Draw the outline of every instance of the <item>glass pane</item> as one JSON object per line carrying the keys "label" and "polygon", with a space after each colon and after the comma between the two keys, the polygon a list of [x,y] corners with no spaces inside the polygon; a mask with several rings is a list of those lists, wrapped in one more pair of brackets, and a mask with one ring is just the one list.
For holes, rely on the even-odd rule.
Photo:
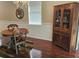
{"label": "glass pane", "polygon": [[39,1],[40,2],[36,1],[31,1],[30,3],[29,1],[28,8],[29,20],[29,24],[37,25],[41,25],[41,2]]}
{"label": "glass pane", "polygon": [[29,8],[30,11],[28,12],[41,12],[40,9],[41,11],[41,6],[30,6],[30,10]]}
{"label": "glass pane", "polygon": [[70,9],[64,9],[64,13],[63,18],[64,16],[63,21],[63,28],[67,28],[67,30],[70,26]]}
{"label": "glass pane", "polygon": [[29,20],[29,24],[41,24],[41,18],[40,13],[30,13],[29,17],[30,15]]}
{"label": "glass pane", "polygon": [[60,23],[61,15],[61,10],[57,10],[56,13],[55,23],[55,27],[60,27]]}
{"label": "glass pane", "polygon": [[32,6],[40,6],[41,5],[41,1],[29,1],[29,5]]}

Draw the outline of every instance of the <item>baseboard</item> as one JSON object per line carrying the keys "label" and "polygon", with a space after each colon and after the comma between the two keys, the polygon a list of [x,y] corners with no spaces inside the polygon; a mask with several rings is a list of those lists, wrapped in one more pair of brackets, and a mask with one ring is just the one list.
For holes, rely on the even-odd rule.
{"label": "baseboard", "polygon": [[52,41],[52,40],[47,38],[35,36],[31,35],[27,35],[27,37],[30,37],[43,40]]}

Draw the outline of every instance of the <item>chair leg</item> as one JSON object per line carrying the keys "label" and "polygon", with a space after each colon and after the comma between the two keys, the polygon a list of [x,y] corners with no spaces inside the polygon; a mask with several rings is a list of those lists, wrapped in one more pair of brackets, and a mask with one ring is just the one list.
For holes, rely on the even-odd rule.
{"label": "chair leg", "polygon": [[19,50],[18,46],[15,47],[16,51],[17,56],[19,52]]}
{"label": "chair leg", "polygon": [[26,52],[29,52],[29,49],[27,49],[26,44],[27,43],[24,43],[24,47]]}
{"label": "chair leg", "polygon": [[8,50],[10,48],[11,44],[11,42],[9,42],[8,46]]}
{"label": "chair leg", "polygon": [[9,37],[8,49],[11,48],[11,44],[12,40],[11,42],[12,38],[13,37]]}
{"label": "chair leg", "polygon": [[16,45],[16,37],[14,37],[14,38],[15,50],[15,51],[18,56],[18,51],[19,53],[18,49],[18,45]]}

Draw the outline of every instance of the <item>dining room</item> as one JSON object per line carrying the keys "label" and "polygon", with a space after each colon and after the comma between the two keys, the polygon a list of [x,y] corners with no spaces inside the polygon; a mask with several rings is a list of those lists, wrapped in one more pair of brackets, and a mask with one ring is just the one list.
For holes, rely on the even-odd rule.
{"label": "dining room", "polygon": [[[69,9],[65,11],[67,12],[71,12],[69,10],[70,8],[74,8],[72,6],[74,6],[74,5],[79,3],[78,1],[74,1],[78,3],[74,3],[73,1],[23,1],[19,0],[21,1],[0,1],[0,57],[5,58],[69,58],[73,57],[74,58],[79,57],[79,50],[77,51],[75,50],[76,44],[75,46],[76,42],[75,44],[76,39],[70,41],[72,41],[72,43],[70,43],[71,44],[66,46],[65,44],[69,44],[69,42],[71,42],[66,40],[66,39],[70,39],[69,35],[71,30],[68,29],[68,31],[66,34],[67,28],[66,30],[60,29],[62,30],[58,29],[57,29],[54,32],[53,29],[55,28],[54,23],[55,23],[54,21],[54,17],[55,17],[57,17],[53,14],[55,14],[55,10],[54,11],[55,6],[59,6],[56,8],[60,8],[56,10],[59,10],[57,16],[59,16],[55,19],[57,19],[57,23],[58,21],[60,15],[60,13],[64,13],[65,12],[60,12],[60,9],[62,10],[64,10],[65,7],[67,8],[68,7]],[[57,45],[60,45],[61,42],[61,46],[62,46],[64,41],[64,45],[63,47],[68,46],[70,47],[69,51],[65,51],[65,49],[61,48],[62,47],[56,45],[52,43],[54,43],[57,42],[60,44]],[[57,40],[64,38],[63,40],[65,39],[66,41],[59,40],[61,41],[59,42],[58,41],[52,42],[54,41],[54,37],[56,37],[55,40],[57,37]],[[58,7],[60,6],[66,5],[64,4],[68,4],[68,5],[64,7]],[[70,17],[68,15],[72,15],[70,14],[67,15],[67,19],[68,18]],[[64,27],[60,26],[63,28],[68,27],[66,26]],[[61,19],[61,23],[64,22]],[[72,35],[73,37],[72,39],[76,36],[74,35],[75,36]],[[61,18],[63,19],[65,17],[60,17]],[[72,27],[76,27],[75,25]],[[58,23],[55,24],[61,24],[59,23]],[[74,18],[76,18],[75,15]],[[73,28],[72,28],[73,30],[75,29]],[[57,30],[59,31],[55,32]],[[70,23],[65,23],[68,24]],[[72,9],[74,10],[76,9]],[[59,33],[60,31],[60,35]],[[63,33],[64,31],[64,35]],[[57,36],[58,35],[60,36]],[[73,51],[70,51],[71,50]]]}

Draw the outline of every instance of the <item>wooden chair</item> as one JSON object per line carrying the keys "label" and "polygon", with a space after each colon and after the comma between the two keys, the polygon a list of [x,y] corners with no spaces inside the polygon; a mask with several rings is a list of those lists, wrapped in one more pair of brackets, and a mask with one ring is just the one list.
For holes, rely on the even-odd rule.
{"label": "wooden chair", "polygon": [[18,25],[16,24],[10,24],[7,26],[8,30],[12,30],[12,31],[17,28],[18,28]]}
{"label": "wooden chair", "polygon": [[[22,46],[25,50],[26,53],[27,49],[32,49],[33,47],[33,42],[27,39],[27,36],[28,30],[26,29],[27,32],[24,31],[24,30],[20,32],[19,33],[14,35],[15,45],[16,54],[18,55],[20,51],[20,50]],[[29,51],[28,50],[28,52],[29,52]]]}
{"label": "wooden chair", "polygon": [[[8,28],[8,31],[11,31],[9,33],[11,32],[12,33],[15,30],[18,29],[18,25],[17,24],[10,24],[7,27]],[[14,40],[13,40],[14,39],[14,36],[13,35],[8,36],[9,38],[8,40],[10,41],[7,43],[8,44],[8,48],[11,48],[12,47],[13,48],[14,45],[13,45],[13,43],[12,43]],[[13,46],[12,46],[13,45]]]}
{"label": "wooden chair", "polygon": [[16,24],[9,24],[6,28],[8,29],[5,29],[5,30],[1,32],[3,38],[2,41],[2,46],[4,46],[10,48],[10,44],[12,36],[12,31],[13,33],[14,29],[18,28],[18,25]]}
{"label": "wooden chair", "polygon": [[21,31],[23,32],[19,31],[21,32],[15,34],[14,36],[14,40],[16,53],[18,55],[20,51],[20,49],[23,47],[26,51],[26,45],[25,47],[26,43],[27,35],[28,32],[25,32]]}

